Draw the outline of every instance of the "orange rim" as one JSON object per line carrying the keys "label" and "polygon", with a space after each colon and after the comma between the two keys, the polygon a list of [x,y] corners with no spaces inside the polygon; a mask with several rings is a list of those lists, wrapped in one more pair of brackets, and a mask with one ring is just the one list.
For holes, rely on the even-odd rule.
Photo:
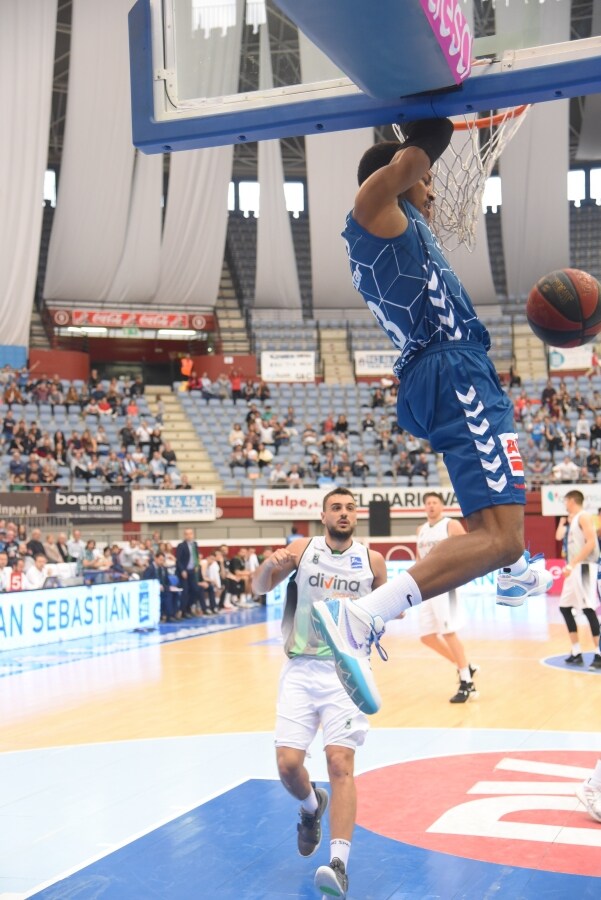
{"label": "orange rim", "polygon": [[474,119],[473,121],[461,121],[453,123],[455,131],[466,131],[469,129],[476,128],[480,129],[493,127],[499,125],[505,120],[515,118],[523,114],[530,104],[526,104],[514,108],[508,112],[498,113],[495,115]]}

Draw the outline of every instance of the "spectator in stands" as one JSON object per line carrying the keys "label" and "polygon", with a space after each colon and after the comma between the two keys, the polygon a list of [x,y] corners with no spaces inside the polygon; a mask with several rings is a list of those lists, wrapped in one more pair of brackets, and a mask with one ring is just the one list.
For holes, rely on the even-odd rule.
{"label": "spectator in stands", "polygon": [[121,549],[119,555],[119,562],[125,572],[132,574],[132,573],[141,574],[147,565],[147,555],[137,539],[131,538]]}
{"label": "spectator in stands", "polygon": [[27,542],[27,548],[29,553],[35,558],[35,555],[44,554],[44,546],[42,540],[42,534],[40,528],[33,528],[29,539]]}
{"label": "spectator in stands", "polygon": [[365,479],[370,471],[369,465],[365,459],[362,451],[358,451],[354,460],[351,465],[351,472],[353,477]]}
{"label": "spectator in stands", "polygon": [[541,394],[541,404],[549,409],[551,401],[555,396],[557,392],[553,384],[551,379],[549,378]]}
{"label": "spectator in stands", "polygon": [[171,443],[166,441],[162,447],[161,454],[165,462],[167,470],[171,468],[176,468],[177,462],[177,456],[175,452],[172,447]]}
{"label": "spectator in stands", "polygon": [[141,373],[134,377],[133,383],[131,385],[130,390],[131,396],[138,397],[142,397],[145,393],[145,387]]}
{"label": "spectator in stands", "polygon": [[590,431],[590,446],[597,449],[601,449],[601,415],[597,415],[593,424]]}
{"label": "spectator in stands", "polygon": [[274,452],[276,456],[279,454],[279,450],[281,446],[289,446],[291,435],[285,425],[280,421],[276,419],[273,423]]}
{"label": "spectator in stands", "polygon": [[58,474],[51,461],[47,460],[42,466],[41,470],[40,479],[42,485],[48,487],[56,484],[58,480]]}
{"label": "spectator in stands", "polygon": [[242,389],[242,395],[243,399],[247,404],[256,398],[256,391],[255,386],[252,379],[248,378],[245,382]]}
{"label": "spectator in stands", "polygon": [[550,452],[552,460],[557,451],[561,451],[563,448],[563,441],[557,424],[551,416],[545,416],[545,437],[547,449]]}
{"label": "spectator in stands", "polygon": [[101,381],[97,368],[93,368],[90,372],[90,374],[87,380],[87,384],[88,390],[90,394],[100,385]]}
{"label": "spectator in stands", "polygon": [[76,407],[79,411],[80,407],[80,399],[79,394],[76,388],[73,384],[70,384],[65,395],[64,401],[67,413],[69,413],[71,408]]}
{"label": "spectator in stands", "polygon": [[180,477],[179,483],[175,486],[177,490],[192,490],[194,486],[190,483],[188,475],[183,472]]}
{"label": "spectator in stands", "polygon": [[513,386],[521,387],[522,383],[521,377],[518,373],[517,368],[517,363],[515,357],[513,357],[509,370],[509,386],[510,390]]}
{"label": "spectator in stands", "polygon": [[62,464],[66,464],[67,446],[64,433],[59,429],[54,433],[53,442],[54,446],[53,450],[53,454],[56,461]]}
{"label": "spectator in stands", "polygon": [[540,490],[542,485],[547,480],[549,473],[549,464],[536,455],[533,460],[525,462],[525,467],[528,479],[530,490],[536,491]]}
{"label": "spectator in stands", "polygon": [[150,468],[145,454],[141,449],[137,448],[132,452],[131,457],[135,464],[137,473],[136,482],[146,478],[150,479]]}
{"label": "spectator in stands", "polygon": [[125,400],[125,404],[124,408],[125,414],[128,418],[138,418],[140,411],[136,397],[130,396]]}
{"label": "spectator in stands", "polygon": [[101,567],[101,559],[102,555],[96,545],[96,541],[89,538],[85,544],[82,560],[84,570],[89,569],[97,569]]}
{"label": "spectator in stands", "polygon": [[337,419],[333,429],[335,434],[340,435],[348,435],[348,423],[346,415],[340,414]]}
{"label": "spectator in stands", "polygon": [[589,369],[585,373],[585,377],[591,377],[599,375],[601,370],[600,369],[599,357],[598,354],[596,346],[592,348],[591,359],[591,364]]}
{"label": "spectator in stands", "polygon": [[73,529],[72,538],[67,542],[67,546],[69,554],[71,560],[77,562],[82,560],[85,548],[85,544],[82,538],[81,531],[78,529]]}
{"label": "spectator in stands", "polygon": [[14,525],[9,523],[6,527],[6,532],[1,543],[1,549],[7,554],[9,565],[13,566],[17,558],[18,558],[19,546],[16,529]]}
{"label": "spectator in stands", "polygon": [[247,428],[253,423],[257,420],[261,420],[261,413],[255,403],[251,403],[247,414],[245,420]]}
{"label": "spectator in stands", "polygon": [[391,433],[388,431],[382,431],[379,435],[376,441],[376,445],[382,454],[386,453],[391,457],[397,452],[397,445],[393,439]]}
{"label": "spectator in stands", "polygon": [[218,377],[214,385],[215,395],[222,401],[230,397],[231,387],[229,379],[225,373],[221,373]]}
{"label": "spectator in stands", "polygon": [[234,422],[228,436],[228,443],[232,449],[237,446],[242,447],[245,443],[245,434],[240,423],[238,422]]}
{"label": "spectator in stands", "polygon": [[371,399],[371,409],[380,408],[385,407],[385,398],[382,389],[376,388],[373,392]]}
{"label": "spectator in stands", "polygon": [[28,567],[24,565],[23,576],[23,590],[38,590],[42,588],[48,576],[47,559],[43,553],[39,553],[34,557],[33,564]]}
{"label": "spectator in stands", "polygon": [[242,376],[238,369],[232,369],[230,373],[230,389],[231,395],[234,405],[236,405],[237,401],[243,399],[242,390]]}
{"label": "spectator in stands", "polygon": [[21,557],[17,557],[14,563],[11,567],[6,579],[6,586],[5,590],[11,592],[18,592],[26,589],[25,586],[25,560]]}
{"label": "spectator in stands", "polygon": [[78,449],[71,452],[70,465],[72,475],[76,478],[83,479],[87,481],[91,480],[92,476],[89,471],[89,466],[90,460],[84,453],[83,449]]}
{"label": "spectator in stands", "polygon": [[590,443],[591,429],[590,423],[586,416],[584,410],[580,412],[580,413],[575,426],[575,435],[577,440],[585,440]]}
{"label": "spectator in stands", "polygon": [[56,548],[60,558],[59,562],[69,562],[73,561],[70,555],[68,545],[67,535],[64,533],[59,533],[58,537],[56,541]]}
{"label": "spectator in stands", "polygon": [[0,550],[0,592],[3,592],[7,590],[7,584],[12,570],[8,564],[8,557],[5,551]]}
{"label": "spectator in stands", "polygon": [[15,424],[14,414],[12,409],[8,409],[3,419],[2,430],[2,436],[5,442],[9,443],[12,439],[16,423]]}
{"label": "spectator in stands", "polygon": [[18,475],[25,475],[26,469],[26,464],[18,450],[12,450],[11,459],[9,465],[9,473],[11,477]]}
{"label": "spectator in stands", "polygon": [[143,580],[155,579],[159,582],[160,598],[160,617],[162,622],[172,622],[176,621],[176,614],[174,597],[168,571],[166,557],[164,551],[158,550],[153,559],[150,559],[142,574]]}
{"label": "spectator in stands", "polygon": [[149,460],[151,459],[155,452],[161,452],[163,445],[160,426],[155,425],[150,432],[150,438],[147,450],[147,455]]}
{"label": "spectator in stands", "polygon": [[333,433],[336,421],[334,417],[334,413],[330,411],[327,416],[325,420],[321,423],[321,431],[322,435]]}
{"label": "spectator in stands", "polygon": [[107,394],[100,399],[96,401],[97,405],[97,417],[99,420],[103,417],[105,418],[114,417],[116,413],[116,405],[114,396],[110,400]]}
{"label": "spectator in stands", "polygon": [[514,416],[517,422],[523,421],[530,406],[530,400],[525,389],[524,388],[514,402]]}
{"label": "spectator in stands", "polygon": [[271,393],[270,389],[268,385],[264,380],[260,380],[256,391],[256,395],[258,400],[263,403],[271,399]]}
{"label": "spectator in stands", "polygon": [[89,429],[85,429],[82,433],[81,438],[81,445],[84,452],[89,455],[97,452],[97,441]]}
{"label": "spectator in stands", "polygon": [[165,462],[159,450],[156,450],[153,454],[150,463],[150,476],[153,482],[155,483],[163,478],[166,473],[166,467]]}
{"label": "spectator in stands", "polygon": [[147,454],[150,444],[151,434],[151,430],[146,420],[142,419],[135,431],[136,442],[138,447],[142,452]]}
{"label": "spectator in stands", "polygon": [[107,482],[110,484],[123,482],[123,476],[122,463],[115,450],[111,450],[104,464],[104,476]]}
{"label": "spectator in stands", "polygon": [[287,474],[287,482],[289,487],[295,489],[303,489],[303,473],[298,464],[299,463],[292,463]]}
{"label": "spectator in stands", "polygon": [[273,454],[270,448],[263,443],[260,443],[257,450],[257,464],[261,472],[262,470],[272,464],[273,460]]}
{"label": "spectator in stands", "polygon": [[406,450],[402,450],[399,454],[397,458],[393,463],[393,474],[397,477],[410,477],[412,473],[413,465]]}
{"label": "spectator in stands", "polygon": [[419,476],[424,478],[427,485],[429,474],[429,464],[426,452],[423,452],[418,454],[412,466],[410,479],[411,477],[411,484],[414,477]]}
{"label": "spectator in stands", "polygon": [[9,384],[4,391],[3,398],[3,402],[11,409],[13,404],[24,404],[26,401],[23,395],[19,389],[15,384]]}
{"label": "spectator in stands", "polygon": [[321,470],[321,463],[319,455],[315,452],[312,452],[307,465],[310,475],[316,478],[320,474]]}
{"label": "spectator in stands", "polygon": [[374,433],[376,430],[376,422],[372,413],[368,412],[362,420],[362,431],[365,433]]}
{"label": "spectator in stands", "polygon": [[288,476],[282,465],[278,460],[273,467],[269,475],[269,485],[275,487],[286,485]]}
{"label": "spectator in stands", "polygon": [[317,432],[314,427],[311,423],[307,422],[301,436],[301,440],[302,444],[306,447],[311,447],[318,442],[318,436]]}
{"label": "spectator in stands", "polygon": [[571,483],[578,482],[580,477],[581,471],[577,464],[566,454],[561,462],[553,466],[552,473],[554,481],[558,483]]}
{"label": "spectator in stands", "polygon": [[596,481],[598,477],[599,471],[601,468],[601,456],[598,450],[594,448],[591,448],[586,459],[586,466],[592,480]]}
{"label": "spectator in stands", "polygon": [[52,532],[46,535],[46,539],[43,543],[43,553],[47,558],[49,563],[56,564],[62,563],[64,561],[59,551],[56,538]]}
{"label": "spectator in stands", "polygon": [[178,489],[181,485],[176,485],[173,479],[169,473],[166,473],[157,488],[161,490],[172,491]]}

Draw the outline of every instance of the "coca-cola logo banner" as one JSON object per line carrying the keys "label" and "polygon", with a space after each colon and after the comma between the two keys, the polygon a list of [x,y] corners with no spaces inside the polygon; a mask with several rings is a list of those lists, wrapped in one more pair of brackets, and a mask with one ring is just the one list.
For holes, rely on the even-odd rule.
{"label": "coca-cola logo banner", "polygon": [[63,327],[71,325],[78,327],[89,326],[112,328],[128,328],[133,327],[151,329],[187,329],[192,328],[198,331],[214,331],[215,321],[213,314],[209,313],[196,313],[192,314],[167,312],[133,312],[114,310],[74,309],[52,309],[51,313],[53,322],[56,326]]}

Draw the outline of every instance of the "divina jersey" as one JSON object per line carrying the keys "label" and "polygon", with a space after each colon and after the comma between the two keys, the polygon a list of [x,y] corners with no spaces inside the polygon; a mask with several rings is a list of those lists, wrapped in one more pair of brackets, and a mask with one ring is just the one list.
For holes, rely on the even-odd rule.
{"label": "divina jersey", "polygon": [[395,364],[394,371],[397,376],[416,353],[434,343],[450,341],[474,341],[490,349],[490,338],[486,329],[477,317],[469,296],[450,267],[425,219],[412,204],[401,200],[401,207],[408,220],[408,227],[403,234],[393,239],[376,237],[360,226],[349,213],[342,236],[345,240],[355,289],[361,293],[368,307],[401,355]]}
{"label": "divina jersey", "polygon": [[[576,513],[569,524],[567,536],[567,557],[568,565],[583,548],[586,542],[585,536],[583,531],[579,524],[579,520],[581,513]],[[599,558],[599,542],[597,541],[596,546],[584,561],[587,562],[596,563]]]}
{"label": "divina jersey", "polygon": [[427,522],[418,529],[417,540],[417,547],[420,558],[424,558],[433,548],[438,543],[448,537],[448,526],[450,521],[450,517],[443,517],[432,526]]}
{"label": "divina jersey", "polygon": [[371,592],[374,577],[367,549],[360,543],[353,541],[350,547],[342,553],[333,553],[327,545],[324,536],[311,539],[301,558],[298,569],[289,581],[282,624],[285,653],[291,658],[301,655],[331,658],[332,654],[327,644],[318,637],[311,619],[311,607],[317,601],[339,597],[349,597],[355,599]]}

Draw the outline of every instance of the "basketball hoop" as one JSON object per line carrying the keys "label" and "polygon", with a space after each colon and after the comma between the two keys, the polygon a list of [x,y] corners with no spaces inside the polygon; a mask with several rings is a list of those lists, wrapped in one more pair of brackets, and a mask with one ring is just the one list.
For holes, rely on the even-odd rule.
{"label": "basketball hoop", "polygon": [[[466,114],[454,121],[454,136],[449,146],[434,168],[435,213],[432,228],[444,248],[451,251],[463,243],[470,252],[474,247],[478,215],[487,180],[501,154],[524,120],[529,105],[492,112],[484,116],[480,113]],[[400,142],[404,140],[400,127],[393,124],[393,129]]]}

